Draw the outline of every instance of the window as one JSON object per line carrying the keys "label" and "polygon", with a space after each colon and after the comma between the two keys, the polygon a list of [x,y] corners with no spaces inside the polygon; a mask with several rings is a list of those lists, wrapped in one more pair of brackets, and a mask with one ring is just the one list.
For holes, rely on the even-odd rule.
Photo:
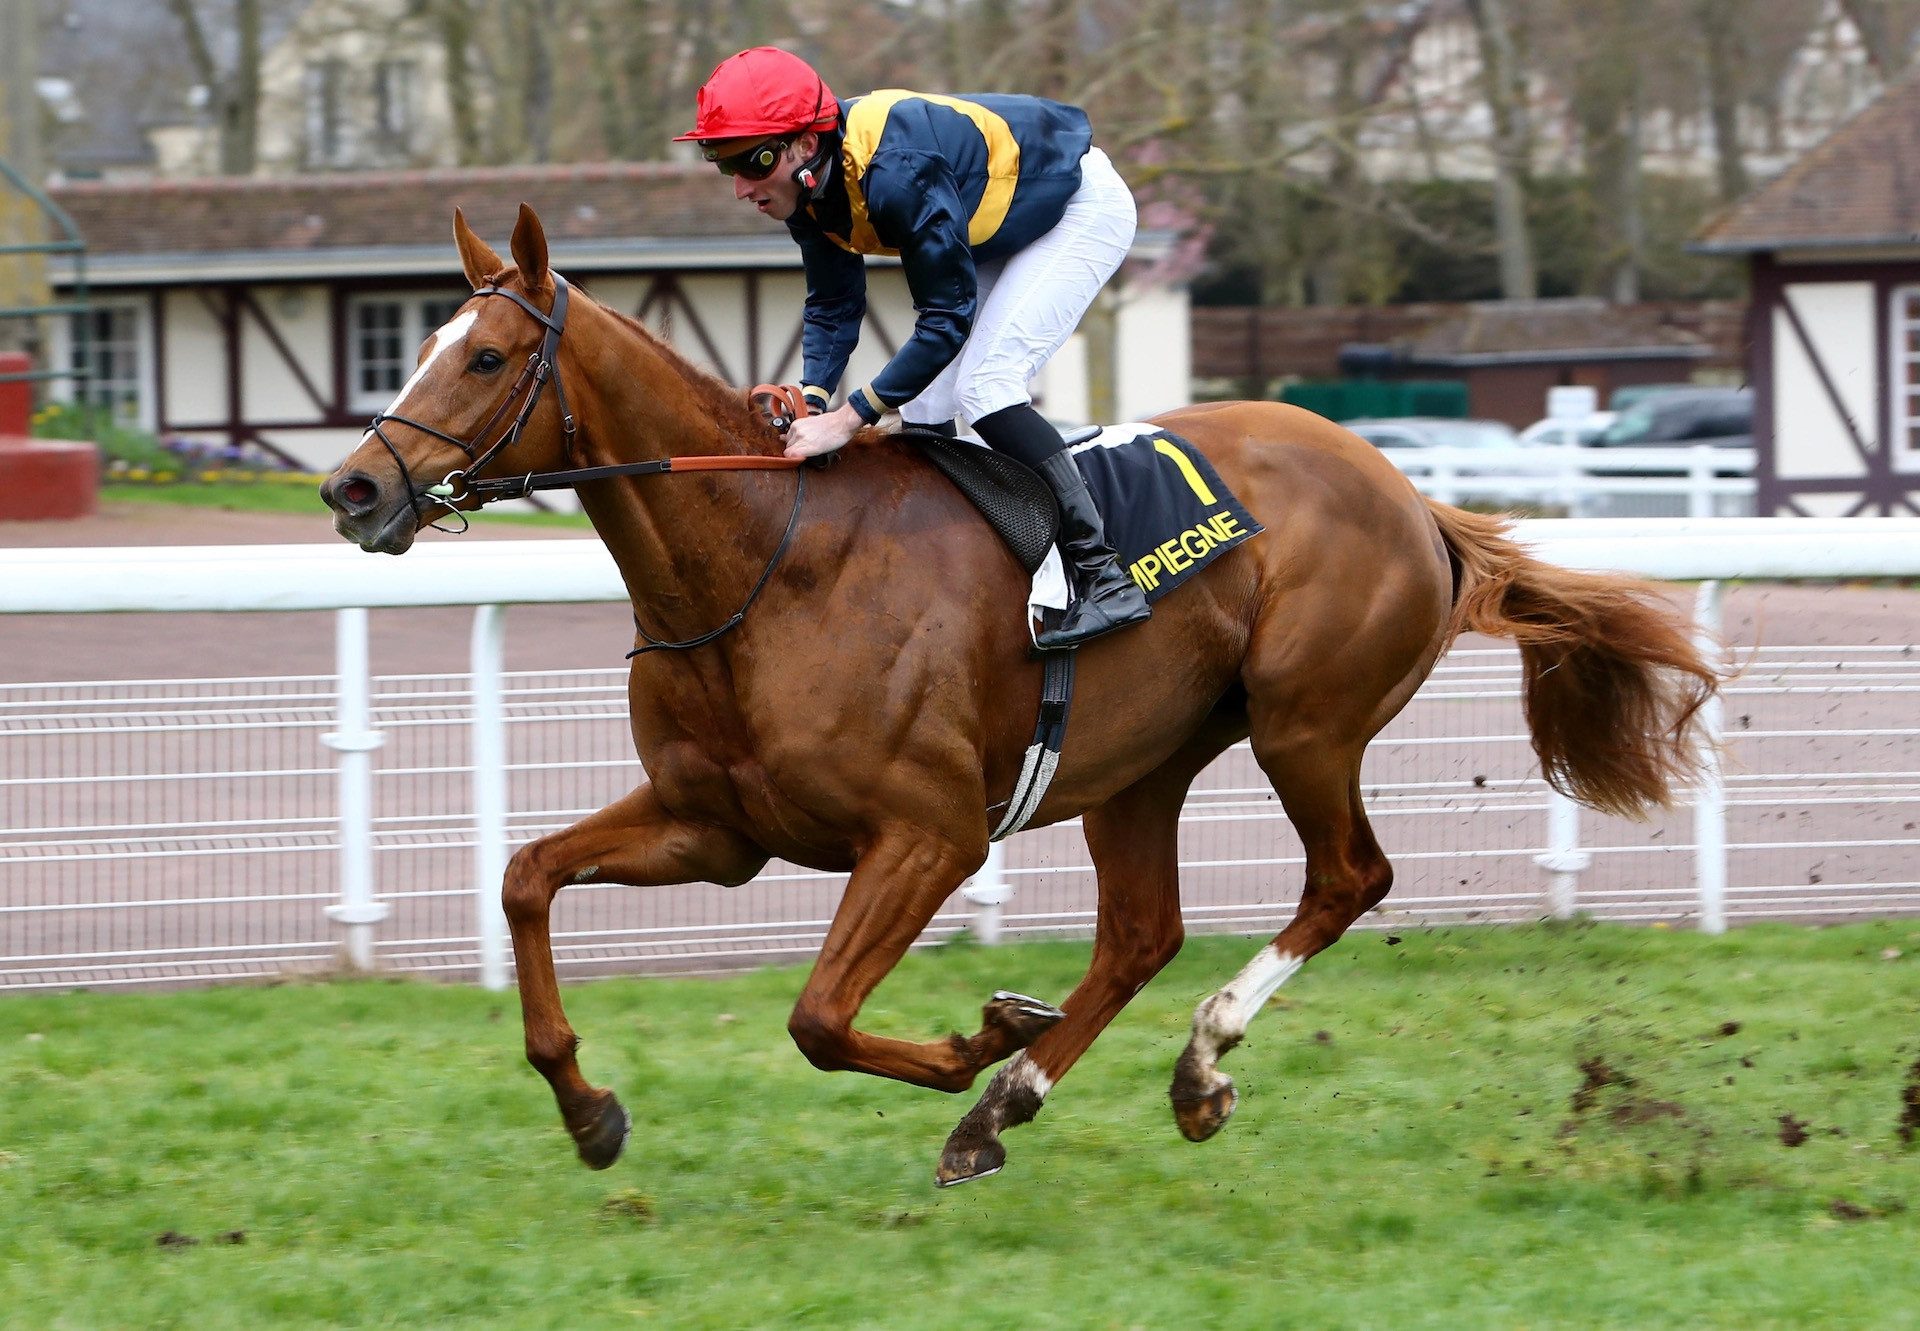
{"label": "window", "polygon": [[375,122],[376,137],[382,148],[392,153],[405,154],[410,152],[414,118],[413,111],[414,65],[411,61],[390,60],[380,62],[375,69]]}
{"label": "window", "polygon": [[465,299],[458,295],[412,293],[352,298],[348,307],[348,374],[350,405],[353,409],[375,411],[388,407],[414,370],[421,344],[450,319]]}
{"label": "window", "polygon": [[347,72],[345,62],[336,58],[309,63],[304,71],[306,164],[310,168],[323,168],[345,164],[350,153],[345,116]]}
{"label": "window", "polygon": [[96,302],[85,314],[69,314],[64,331],[65,361],[77,376],[68,382],[71,399],[107,408],[119,424],[144,428],[154,427],[148,391],[147,309],[143,301]]}
{"label": "window", "polygon": [[1890,376],[1892,439],[1891,456],[1895,466],[1903,470],[1920,471],[1920,286],[1894,288],[1892,295],[1893,306],[1890,319],[1891,357]]}

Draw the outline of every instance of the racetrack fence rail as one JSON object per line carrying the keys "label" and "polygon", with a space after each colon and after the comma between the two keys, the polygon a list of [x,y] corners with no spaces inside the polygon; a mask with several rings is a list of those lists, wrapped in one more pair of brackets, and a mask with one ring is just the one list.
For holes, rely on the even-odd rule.
{"label": "racetrack fence rail", "polygon": [[[476,612],[473,671],[453,675],[365,675],[365,609],[339,608],[342,667],[333,675],[0,686],[0,989],[193,983],[321,971],[348,964],[503,984],[508,977],[497,903],[499,869],[511,847],[563,827],[644,779],[627,734],[624,670],[499,672],[500,633],[511,617],[490,606]],[[1395,891],[1368,925],[1520,920],[1579,911],[1601,918],[1721,928],[1729,920],[1920,913],[1920,763],[1916,763],[1920,646],[1771,644],[1744,662],[1720,704],[1728,744],[1718,770],[1689,804],[1642,824],[1575,811],[1541,782],[1520,711],[1518,657],[1510,647],[1465,638],[1371,749],[1362,778],[1375,829],[1397,868]],[[712,970],[809,957],[822,942],[845,879],[777,862],[743,888],[574,885],[556,900],[554,946],[563,975]],[[1226,753],[1195,782],[1181,825],[1183,904],[1190,931],[1268,934],[1286,922],[1299,895],[1301,847],[1244,744]],[[1660,555],[1661,524],[1607,523],[1606,555],[1580,551],[1581,523],[1535,523],[1544,550],[1585,565],[1631,550],[1644,571],[1690,578],[1737,565],[1774,578],[1787,563],[1820,577],[1868,566],[1901,576],[1920,571],[1920,522],[1853,520],[1860,547],[1782,519],[1817,555],[1765,554],[1744,535],[1755,523],[1665,524],[1663,538],[1700,544],[1684,559]],[[1077,822],[1021,834],[935,917],[923,945],[967,931],[999,938],[1083,937],[1092,931],[1095,884]],[[569,599],[606,599],[596,572]],[[1808,726],[1808,695],[1826,704]]]}

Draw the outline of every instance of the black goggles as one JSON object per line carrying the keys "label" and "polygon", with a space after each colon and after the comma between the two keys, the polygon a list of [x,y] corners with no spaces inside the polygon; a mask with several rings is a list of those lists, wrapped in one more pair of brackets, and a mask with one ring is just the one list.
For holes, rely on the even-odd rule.
{"label": "black goggles", "polygon": [[789,140],[771,139],[736,153],[720,157],[709,149],[705,154],[707,160],[717,167],[724,176],[736,176],[755,182],[767,179],[773,173],[790,144]]}

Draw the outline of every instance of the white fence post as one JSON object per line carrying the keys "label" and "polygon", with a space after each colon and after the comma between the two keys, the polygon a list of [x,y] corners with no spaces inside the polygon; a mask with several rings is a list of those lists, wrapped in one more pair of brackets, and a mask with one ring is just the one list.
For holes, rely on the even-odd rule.
{"label": "white fence post", "polygon": [[372,753],[384,744],[384,735],[371,729],[371,708],[368,641],[368,610],[359,607],[336,611],[336,730],[321,737],[323,744],[339,753],[338,768],[340,903],[326,907],[326,916],[346,928],[346,955],[349,966],[364,971],[374,969],[373,929],[391,913],[389,905],[373,900]]}
{"label": "white fence post", "polygon": [[506,922],[500,901],[505,868],[507,793],[505,727],[502,692],[504,625],[504,607],[484,604],[476,609],[471,636],[472,776],[475,840],[474,877],[481,985],[492,991],[506,988]]}
{"label": "white fence post", "polygon": [[[1724,726],[1724,707],[1718,693],[1701,708],[1700,721],[1703,750],[1696,789],[1694,811],[1696,857],[1695,874],[1702,933],[1719,934],[1726,931],[1725,898],[1728,876],[1727,828],[1725,787],[1719,752]],[[1702,581],[1697,590],[1694,617],[1696,642],[1705,658],[1718,668],[1722,659],[1719,637],[1721,622],[1721,589],[1719,581]]]}
{"label": "white fence post", "polygon": [[1715,513],[1715,450],[1712,445],[1696,444],[1690,448],[1689,473],[1688,514],[1692,518],[1712,517]]}
{"label": "white fence post", "polygon": [[1003,907],[1012,897],[1012,887],[1005,879],[1005,841],[990,842],[986,860],[980,869],[962,888],[962,896],[976,907],[972,931],[981,943],[992,946],[1000,940]]}
{"label": "white fence post", "polygon": [[1438,459],[1432,465],[1430,484],[1432,496],[1440,502],[1448,504],[1459,503],[1458,468],[1452,448],[1443,446],[1433,450]]}
{"label": "white fence post", "polygon": [[1556,789],[1548,788],[1548,849],[1534,858],[1537,865],[1548,871],[1548,901],[1552,917],[1557,920],[1570,920],[1576,914],[1578,875],[1591,865],[1592,855],[1579,848],[1579,805]]}

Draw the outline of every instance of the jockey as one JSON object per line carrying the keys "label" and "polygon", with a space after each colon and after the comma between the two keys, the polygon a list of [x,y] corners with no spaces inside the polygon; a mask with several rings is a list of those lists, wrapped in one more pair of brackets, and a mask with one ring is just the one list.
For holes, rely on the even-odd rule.
{"label": "jockey", "polygon": [[[1038,638],[1040,648],[1065,648],[1150,617],[1146,599],[1117,562],[1085,483],[1060,434],[1031,404],[1028,381],[1063,344],[1130,248],[1136,225],[1135,203],[1078,108],[1027,96],[979,94],[959,98],[889,89],[841,103],[807,62],[783,50],[758,46],[723,60],[699,92],[695,128],[678,139],[699,141],[707,159],[734,180],[735,196],[785,224],[801,250],[808,291],[803,314],[803,398],[815,413],[792,422],[786,454],[808,458],[838,449],[862,426],[896,409],[907,424],[952,435],[962,415],[986,443],[1037,470],[1058,496],[1062,517],[1060,538],[1075,596],[1064,621]],[[865,254],[898,255],[918,315],[913,334],[870,382],[853,389],[838,410],[826,410],[855,347],[866,308]]]}

